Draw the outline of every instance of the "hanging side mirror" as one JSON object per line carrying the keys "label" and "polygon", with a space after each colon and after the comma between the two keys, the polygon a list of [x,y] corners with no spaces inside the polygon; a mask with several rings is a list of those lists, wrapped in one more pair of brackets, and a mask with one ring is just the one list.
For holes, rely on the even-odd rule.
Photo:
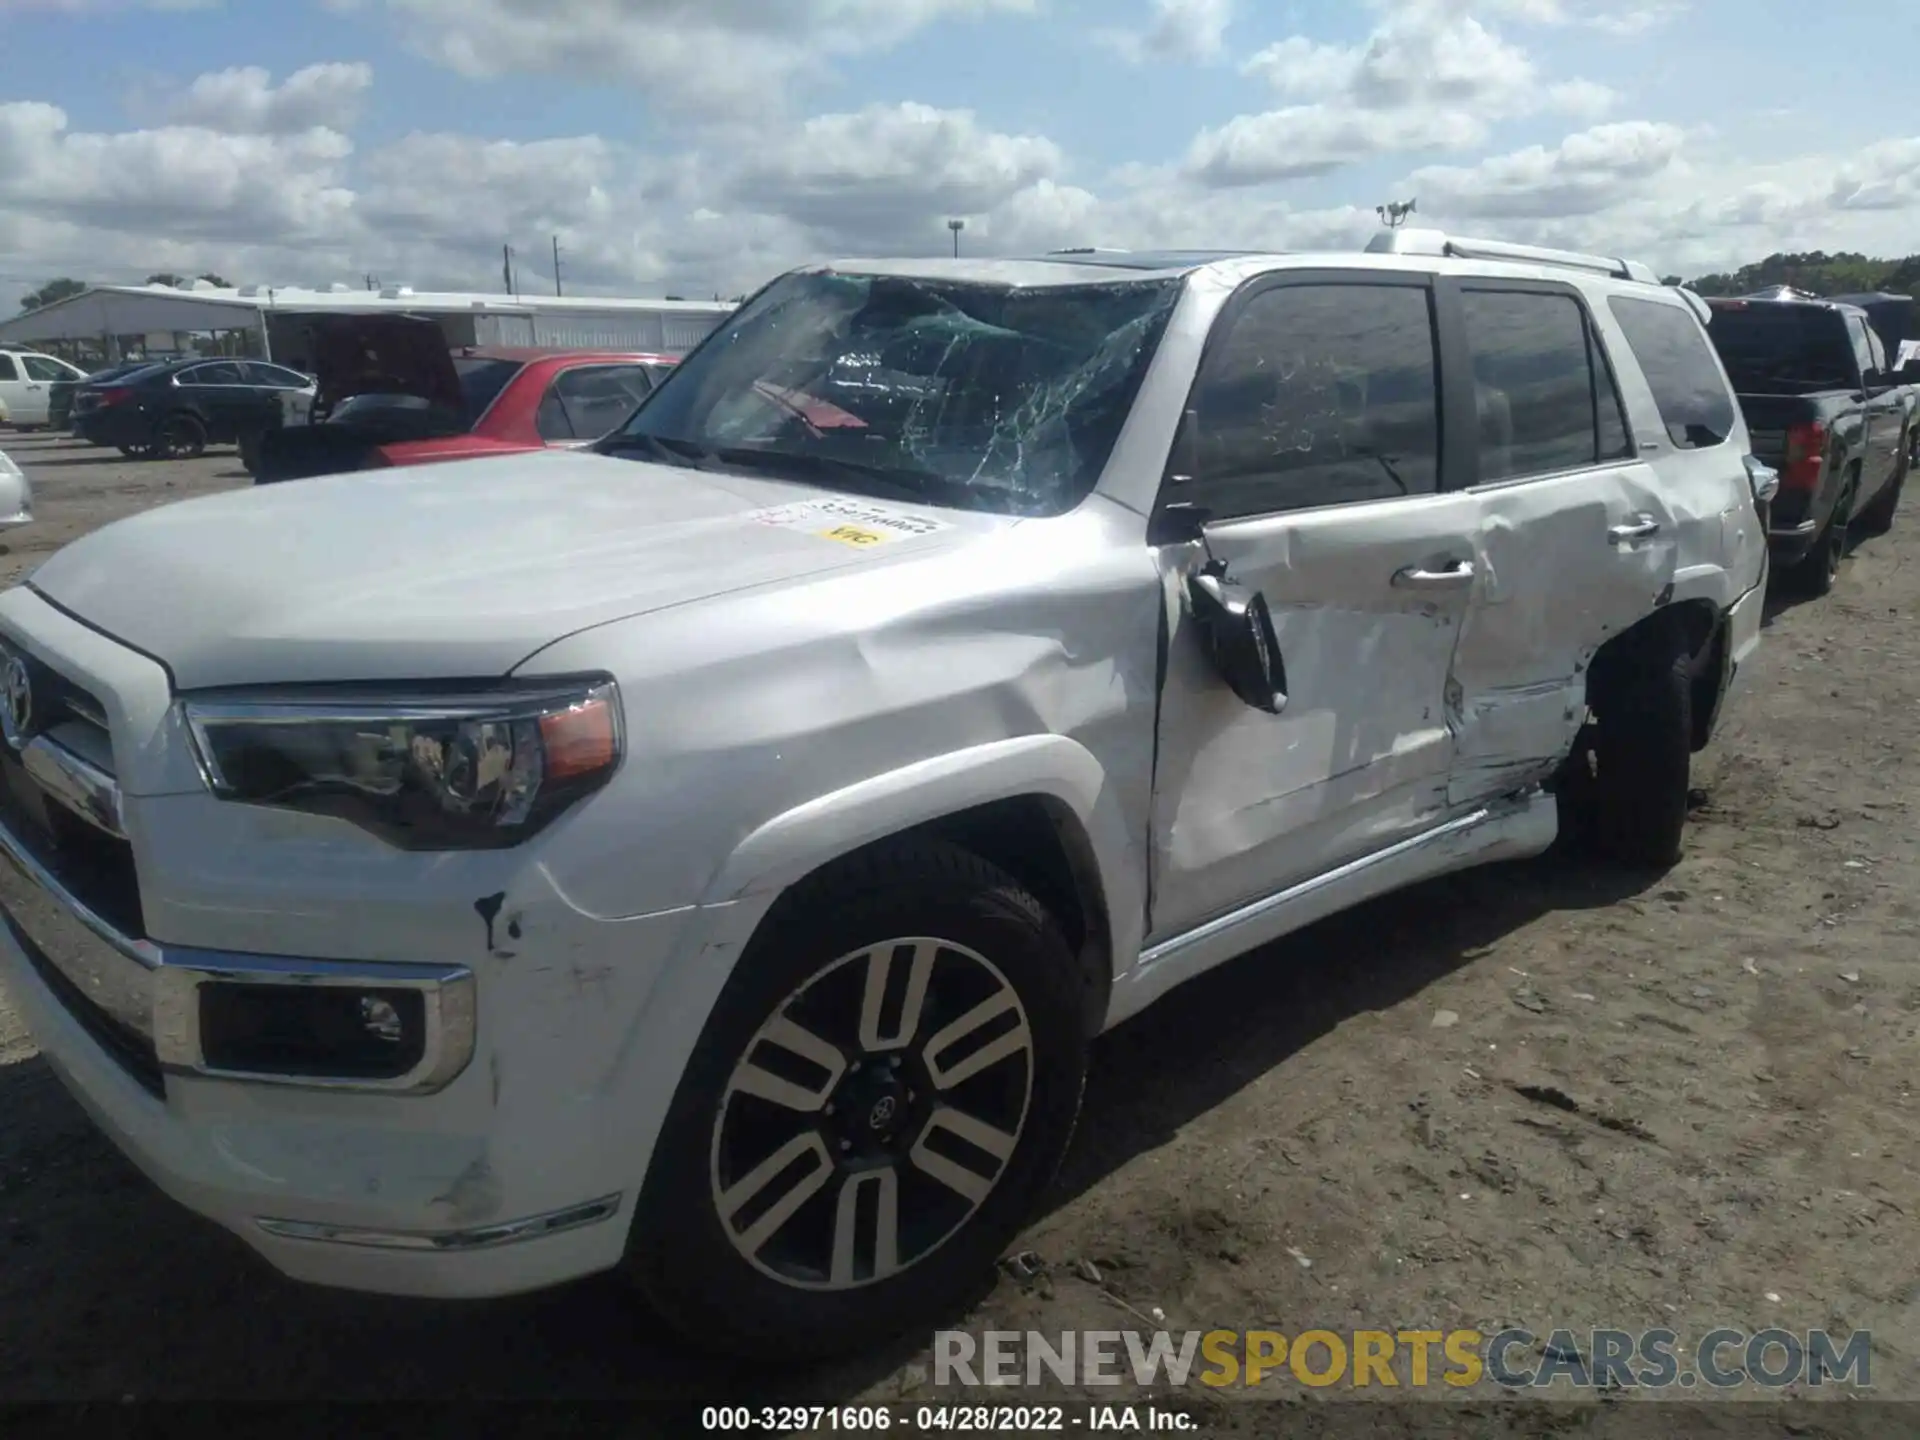
{"label": "hanging side mirror", "polygon": [[1187,593],[1192,617],[1212,667],[1242,702],[1265,713],[1279,715],[1287,704],[1285,668],[1270,611],[1263,595],[1226,576],[1224,563],[1214,561],[1188,578]]}

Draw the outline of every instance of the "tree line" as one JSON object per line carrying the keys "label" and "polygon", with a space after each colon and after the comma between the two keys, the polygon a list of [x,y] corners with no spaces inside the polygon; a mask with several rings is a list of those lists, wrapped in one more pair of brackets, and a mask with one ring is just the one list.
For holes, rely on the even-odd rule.
{"label": "tree line", "polygon": [[[1829,253],[1817,251],[1804,253],[1778,253],[1729,273],[1708,274],[1684,283],[1703,296],[1738,296],[1784,285],[1817,296],[1879,292],[1905,294],[1920,298],[1920,253],[1897,259],[1879,259],[1852,252]],[[1667,284],[1682,284],[1678,277],[1668,277]]]}

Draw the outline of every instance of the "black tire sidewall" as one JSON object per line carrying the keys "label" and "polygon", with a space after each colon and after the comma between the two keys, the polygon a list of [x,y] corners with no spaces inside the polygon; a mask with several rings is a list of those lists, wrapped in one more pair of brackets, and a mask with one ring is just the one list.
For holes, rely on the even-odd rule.
{"label": "black tire sidewall", "polygon": [[1596,736],[1595,840],[1603,853],[1622,864],[1665,868],[1679,859],[1687,811],[1691,764],[1693,680],[1689,653],[1677,633],[1649,638],[1636,653],[1622,656],[1608,670],[1602,692]]}
{"label": "black tire sidewall", "polygon": [[[827,889],[767,920],[735,969],[688,1065],[653,1154],[628,1243],[627,1271],[659,1314],[701,1348],[767,1343],[798,1360],[862,1348],[930,1320],[987,1274],[1051,1180],[1072,1133],[1084,1081],[1087,1043],[1075,958],[1040,906],[1006,877],[966,853],[939,846],[928,863],[908,864],[904,873],[866,878],[881,889]],[[884,1282],[837,1293],[803,1291],[771,1279],[740,1256],[724,1231],[711,1199],[709,1155],[718,1102],[733,1067],[760,1026],[801,985],[839,958],[880,940],[913,934],[940,938],[966,946],[993,962],[1020,995],[1034,1039],[1032,1089],[1022,1140],[991,1194],[963,1227],[931,1254]]]}
{"label": "black tire sidewall", "polygon": [[[165,458],[194,458],[204,450],[207,438],[205,427],[191,415],[175,414],[162,421],[156,440],[155,453]],[[179,435],[184,443],[175,445],[169,437]]]}

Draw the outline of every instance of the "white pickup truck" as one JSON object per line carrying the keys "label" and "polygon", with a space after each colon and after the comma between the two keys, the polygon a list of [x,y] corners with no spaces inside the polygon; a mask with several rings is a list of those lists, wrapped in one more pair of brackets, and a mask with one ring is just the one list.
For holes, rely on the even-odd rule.
{"label": "white pickup truck", "polygon": [[1769,490],[1692,301],[1634,264],[1398,230],[1365,254],[1113,255],[813,266],[775,280],[715,333],[597,450],[345,475],[194,500],[121,521],[65,548],[0,599],[0,976],[57,1071],[107,1132],[172,1196],[233,1230],[285,1273],[329,1285],[437,1296],[498,1295],[620,1266],[664,1315],[701,1342],[815,1353],[862,1345],[941,1315],[1017,1234],[1069,1142],[1092,1039],[1189,977],[1330,912],[1449,869],[1543,851],[1567,823],[1614,862],[1665,866],[1680,849],[1689,764],[1757,643],[1766,548],[1756,500]]}

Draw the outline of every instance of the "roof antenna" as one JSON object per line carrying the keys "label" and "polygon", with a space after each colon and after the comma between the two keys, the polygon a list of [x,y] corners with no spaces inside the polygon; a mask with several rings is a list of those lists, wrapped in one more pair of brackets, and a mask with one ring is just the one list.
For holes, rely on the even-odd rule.
{"label": "roof antenna", "polygon": [[1376,212],[1385,226],[1390,229],[1397,229],[1402,227],[1410,216],[1415,213],[1417,206],[1417,199],[1410,199],[1403,202],[1392,202],[1376,207]]}

